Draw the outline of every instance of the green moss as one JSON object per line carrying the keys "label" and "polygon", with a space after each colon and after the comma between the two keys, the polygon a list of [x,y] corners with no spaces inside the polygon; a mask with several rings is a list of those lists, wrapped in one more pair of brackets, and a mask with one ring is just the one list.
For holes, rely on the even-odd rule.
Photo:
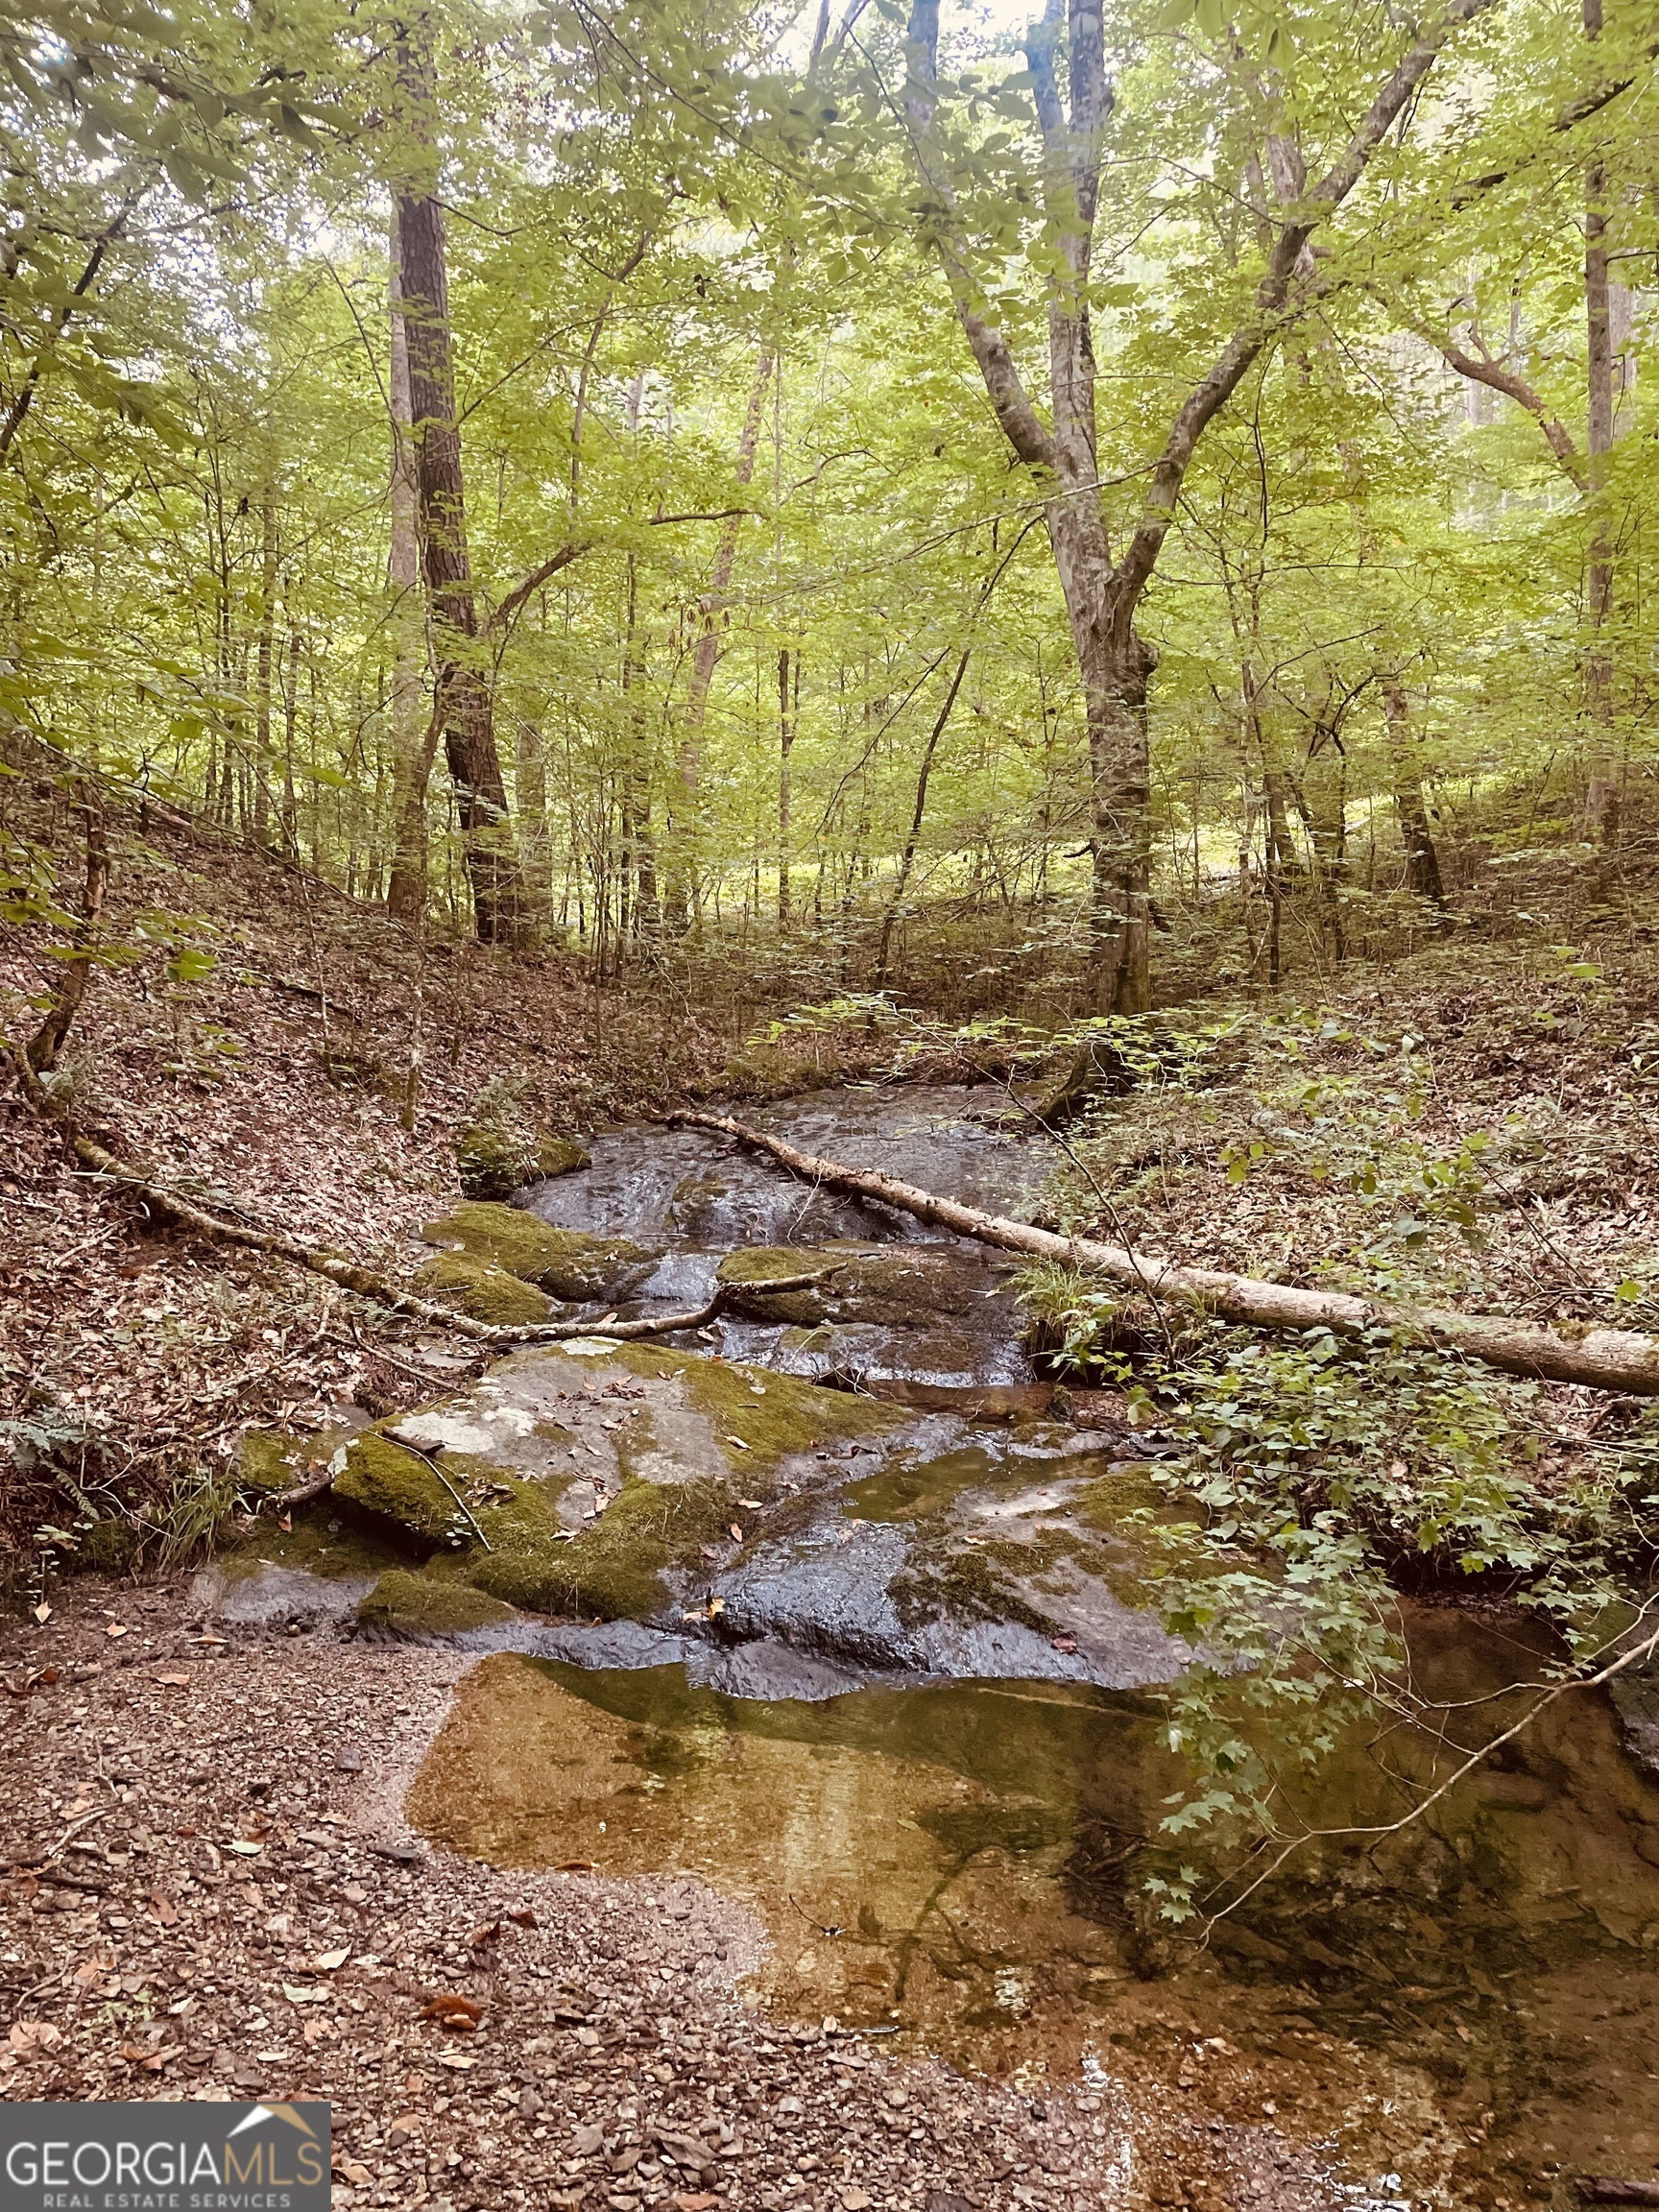
{"label": "green moss", "polygon": [[644,1620],[661,1609],[669,1598],[661,1576],[668,1567],[694,1563],[701,1546],[720,1535],[735,1509],[735,1494],[729,1484],[713,1480],[661,1485],[627,1479],[612,1504],[569,1542],[478,1554],[469,1562],[468,1575],[473,1585],[516,1605],[545,1612]]}
{"label": "green moss", "polygon": [[587,1168],[591,1165],[590,1154],[572,1138],[546,1133],[537,1142],[534,1153],[534,1166],[539,1179],[552,1179]]}
{"label": "green moss", "polygon": [[888,1434],[907,1418],[896,1408],[765,1370],[639,1346],[624,1346],[616,1357],[642,1375],[678,1367],[685,1403],[706,1416],[723,1446],[740,1438],[732,1465],[738,1472],[774,1467],[783,1458],[835,1442]]}
{"label": "green moss", "polygon": [[[913,1328],[921,1317],[970,1313],[984,1291],[983,1273],[950,1253],[935,1253],[905,1246],[874,1249],[848,1244],[817,1248],[750,1247],[729,1254],[718,1269],[718,1280],[729,1286],[733,1306],[757,1318],[804,1326],[826,1322],[863,1322],[897,1328]],[[774,1293],[764,1287],[771,1279],[823,1270],[826,1280],[801,1290]]]}
{"label": "green moss", "polygon": [[78,1532],[73,1563],[77,1567],[104,1573],[117,1572],[130,1566],[142,1542],[143,1531],[132,1522],[118,1516],[98,1517]]}
{"label": "green moss", "polygon": [[1116,1532],[1137,1512],[1156,1510],[1164,1502],[1165,1494],[1150,1473],[1142,1467],[1122,1467],[1084,1486],[1075,1493],[1068,1509],[1089,1527],[1103,1532]]}
{"label": "green moss", "polygon": [[422,1287],[441,1294],[442,1300],[477,1319],[495,1326],[517,1327],[544,1320],[552,1313],[552,1304],[546,1295],[513,1272],[462,1253],[444,1253],[426,1264],[418,1278]]}
{"label": "green moss", "polygon": [[1019,1623],[1044,1634],[1052,1633],[1053,1621],[1019,1597],[996,1561],[977,1547],[959,1551],[942,1551],[932,1554],[919,1547],[890,1585],[890,1595],[904,1624],[917,1625],[947,1616],[961,1620],[979,1619]]}
{"label": "green moss", "polygon": [[467,1499],[478,1529],[493,1551],[504,1554],[543,1551],[561,1539],[563,1527],[556,1503],[572,1478],[566,1476],[546,1480],[514,1476],[481,1461],[472,1461],[460,1455],[445,1454],[443,1467]]}
{"label": "green moss", "polygon": [[260,1492],[280,1491],[298,1481],[301,1462],[313,1455],[316,1447],[301,1439],[266,1431],[250,1430],[243,1432],[238,1456],[238,1476],[244,1487]]}
{"label": "green moss", "polygon": [[434,1639],[501,1623],[513,1618],[512,1607],[473,1586],[427,1574],[395,1571],[385,1574],[359,1605],[356,1618],[364,1627],[382,1634],[408,1640]]}
{"label": "green moss", "polygon": [[332,1496],[340,1504],[408,1532],[421,1544],[435,1546],[452,1543],[457,1533],[466,1533],[466,1517],[433,1467],[421,1455],[371,1430],[354,1438],[348,1449],[348,1465],[334,1482]]}
{"label": "green moss", "polygon": [[404,1532],[380,1523],[373,1531],[340,1520],[330,1496],[294,1517],[290,1529],[283,1530],[268,1516],[259,1517],[249,1530],[221,1547],[220,1559],[225,1572],[233,1576],[253,1573],[266,1562],[328,1577],[378,1575],[408,1563],[413,1550]]}
{"label": "green moss", "polygon": [[422,1233],[429,1242],[458,1247],[463,1257],[504,1270],[569,1304],[625,1295],[641,1283],[655,1262],[652,1255],[626,1238],[590,1237],[580,1232],[551,1228],[524,1211],[498,1204],[466,1203],[442,1219],[427,1224]]}
{"label": "green moss", "polygon": [[808,1328],[825,1320],[827,1300],[825,1285],[781,1293],[768,1293],[764,1287],[769,1281],[811,1271],[827,1262],[827,1254],[781,1247],[744,1247],[726,1256],[717,1269],[716,1280],[728,1288],[732,1308],[754,1318]]}
{"label": "green moss", "polygon": [[456,1153],[459,1181],[469,1200],[504,1200],[523,1185],[578,1170],[590,1165],[590,1157],[574,1140],[548,1132],[535,1138],[497,1123],[482,1122],[466,1129],[457,1141]]}

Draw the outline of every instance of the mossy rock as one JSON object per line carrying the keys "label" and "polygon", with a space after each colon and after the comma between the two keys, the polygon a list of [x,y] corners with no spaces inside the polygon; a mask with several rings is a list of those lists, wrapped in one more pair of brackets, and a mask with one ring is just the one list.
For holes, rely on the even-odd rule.
{"label": "mossy rock", "polygon": [[599,1238],[576,1231],[551,1228],[524,1211],[498,1204],[468,1202],[424,1227],[422,1234],[429,1242],[458,1247],[462,1256],[505,1271],[565,1302],[578,1304],[627,1296],[643,1282],[655,1263],[655,1256],[624,1238]]}
{"label": "mossy rock", "polygon": [[484,1122],[464,1130],[456,1144],[458,1178],[467,1199],[483,1201],[505,1200],[517,1190],[534,1182],[547,1180],[589,1166],[590,1156],[575,1140],[548,1132],[530,1140],[516,1131]]}
{"label": "mossy rock", "polygon": [[238,1455],[238,1479],[247,1489],[262,1492],[276,1492],[293,1486],[300,1479],[301,1466],[315,1455],[315,1445],[304,1439],[265,1431],[250,1430],[243,1432]]}
{"label": "mossy rock", "polygon": [[468,1583],[399,1570],[383,1574],[373,1589],[361,1600],[356,1616],[360,1625],[371,1632],[397,1639],[415,1641],[434,1640],[504,1623],[513,1618],[513,1607]]}
{"label": "mossy rock", "polygon": [[546,1295],[513,1272],[461,1253],[445,1253],[422,1267],[419,1280],[422,1287],[439,1294],[440,1299],[474,1318],[495,1326],[517,1327],[548,1319],[554,1308]]}
{"label": "mossy rock", "polygon": [[833,1442],[858,1440],[886,1433],[902,1425],[907,1416],[898,1408],[778,1373],[646,1345],[623,1345],[613,1357],[641,1375],[679,1370],[685,1405],[707,1417],[737,1475],[747,1486],[755,1472]]}
{"label": "mossy rock", "polygon": [[[906,1245],[874,1249],[834,1245],[822,1248],[749,1247],[728,1254],[717,1271],[717,1279],[729,1288],[732,1306],[757,1319],[805,1327],[826,1323],[871,1323],[893,1328],[912,1328],[939,1315],[960,1316],[979,1310],[986,1288],[984,1262]],[[824,1280],[805,1289],[780,1293],[766,1291],[770,1279],[824,1270]]]}
{"label": "mossy rock", "polygon": [[713,1479],[662,1485],[636,1479],[626,1481],[610,1506],[571,1541],[517,1551],[500,1548],[469,1560],[468,1575],[472,1585],[520,1608],[560,1614],[647,1620],[661,1610],[671,1596],[661,1577],[668,1568],[692,1566],[700,1557],[700,1547],[719,1538],[736,1508],[734,1487]]}
{"label": "mossy rock", "polygon": [[420,1455],[397,1444],[372,1430],[355,1437],[348,1448],[347,1464],[332,1485],[332,1497],[342,1505],[407,1532],[422,1545],[434,1547],[453,1544],[458,1534],[467,1534],[466,1516],[434,1468]]}

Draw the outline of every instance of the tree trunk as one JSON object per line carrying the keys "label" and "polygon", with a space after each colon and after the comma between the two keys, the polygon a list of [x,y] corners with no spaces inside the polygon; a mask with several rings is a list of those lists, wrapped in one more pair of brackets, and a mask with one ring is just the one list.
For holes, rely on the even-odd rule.
{"label": "tree trunk", "polygon": [[1325,909],[1334,958],[1339,964],[1349,957],[1342,896],[1348,878],[1346,852],[1346,775],[1343,756],[1338,752],[1334,789],[1328,813],[1323,813],[1307,791],[1305,780],[1298,780],[1292,787],[1317,873],[1320,897]]}
{"label": "tree trunk", "polygon": [[261,501],[261,535],[260,607],[256,652],[256,752],[252,830],[255,841],[263,846],[268,842],[270,805],[269,774],[272,752],[275,622],[277,576],[277,541],[275,487],[268,484]]}
{"label": "tree trunk", "polygon": [[1096,611],[1083,619],[1073,611],[1071,625],[1083,677],[1091,781],[1091,890],[1089,1003],[1094,1012],[1128,1015],[1142,1013],[1149,1007],[1150,780],[1147,694],[1158,655],[1130,626],[1119,639],[1111,637],[1112,608],[1107,578],[1095,574]]}
{"label": "tree trunk", "polygon": [[516,778],[518,816],[522,839],[525,878],[538,908],[546,908],[551,899],[552,852],[547,814],[547,781],[545,748],[541,729],[520,715],[517,721]]}
{"label": "tree trunk", "polygon": [[493,701],[479,627],[467,536],[462,445],[456,411],[443,210],[435,195],[398,192],[399,291],[406,331],[419,511],[428,608],[437,655],[435,719],[442,731],[455,798],[477,937],[485,943],[511,941],[519,922],[519,878],[493,721]]}
{"label": "tree trunk", "polygon": [[924,823],[929,781],[937,748],[948,723],[968,666],[971,648],[961,653],[941,709],[926,741],[919,770],[914,810],[892,896],[882,919],[873,985],[878,992],[887,987],[892,934],[902,908]]}
{"label": "tree trunk", "polygon": [[[642,938],[658,936],[661,922],[653,824],[652,767],[645,718],[637,697],[637,685],[644,672],[637,648],[637,561],[632,553],[627,558],[627,611],[620,684],[627,703],[626,738],[627,752],[624,770],[626,833],[632,854],[635,884],[632,910],[634,932]],[[637,385],[633,407],[637,406]]]}
{"label": "tree trunk", "polygon": [[680,1111],[667,1117],[672,1123],[714,1131],[771,1157],[814,1187],[852,1192],[963,1237],[1079,1270],[1093,1270],[1155,1303],[1195,1306],[1231,1322],[1276,1331],[1327,1330],[1339,1336],[1363,1339],[1378,1329],[1394,1331],[1408,1343],[1455,1352],[1504,1371],[1622,1392],[1659,1395],[1659,1338],[1571,1322],[1561,1334],[1547,1325],[1493,1316],[1393,1305],[1331,1291],[1305,1289],[1211,1269],[1174,1264],[1156,1257],[1085,1238],[1069,1238],[970,1207],[879,1173],[815,1156],[725,1117]]}
{"label": "tree trunk", "polygon": [[392,827],[393,852],[385,902],[390,915],[405,924],[418,925],[425,905],[427,852],[425,797],[438,733],[438,725],[422,713],[421,689],[425,659],[419,525],[419,475],[414,437],[406,321],[402,304],[397,214],[395,207],[391,226],[389,287],[390,329],[388,392],[391,434],[390,542],[388,580],[394,603],[392,613],[394,657],[390,716],[393,751]]}
{"label": "tree trunk", "polygon": [[[1613,685],[1606,633],[1614,593],[1614,551],[1608,503],[1608,465],[1614,443],[1615,412],[1613,333],[1606,237],[1608,179],[1599,160],[1587,170],[1584,276],[1587,328],[1587,491],[1592,517],[1586,584],[1586,617],[1589,636],[1585,668],[1585,703],[1587,718],[1585,825],[1588,835],[1599,845],[1611,844],[1617,836],[1620,794],[1619,766],[1613,730]],[[1602,0],[1583,0],[1583,26],[1587,40],[1599,39],[1602,27]]]}
{"label": "tree trunk", "polygon": [[1443,910],[1447,903],[1441,870],[1409,729],[1409,709],[1404,686],[1396,678],[1387,678],[1383,685],[1384,710],[1394,804],[1405,855],[1407,889]]}
{"label": "tree trunk", "polygon": [[[677,787],[669,845],[664,924],[670,934],[683,937],[691,926],[699,856],[697,824],[707,703],[718,656],[726,596],[733,570],[741,516],[733,514],[723,524],[709,586],[701,600],[700,625],[677,751]],[[735,472],[737,487],[747,491],[753,480],[765,396],[774,369],[774,351],[769,344],[761,349],[740,436]]]}
{"label": "tree trunk", "polygon": [[298,697],[302,649],[301,637],[290,605],[286,613],[290,625],[287,678],[283,695],[283,773],[282,826],[284,848],[291,857],[299,859],[300,845],[295,780],[295,744],[297,728]]}
{"label": "tree trunk", "polygon": [[778,916],[781,932],[788,929],[791,919],[791,754],[798,721],[801,670],[799,650],[794,657],[794,689],[791,693],[791,651],[785,646],[779,653],[779,727],[780,748],[778,798]]}

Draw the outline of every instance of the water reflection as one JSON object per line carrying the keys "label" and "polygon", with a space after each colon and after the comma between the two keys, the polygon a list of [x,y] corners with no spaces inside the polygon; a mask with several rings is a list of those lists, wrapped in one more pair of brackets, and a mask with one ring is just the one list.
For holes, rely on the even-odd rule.
{"label": "water reflection", "polygon": [[[1238,2120],[1272,2114],[1294,2133],[1334,2144],[1361,2175],[1392,2169],[1420,2202],[1518,2204],[1546,2196],[1562,2165],[1650,2175],[1659,2156],[1659,1793],[1634,1770],[1602,1702],[1564,1698],[1529,1733],[1396,1838],[1318,1845],[1197,1946],[1160,1927],[1143,1902],[1140,1850],[1176,1781],[1150,1701],[1046,1684],[982,1683],[858,1693],[813,1705],[734,1699],[687,1686],[680,1669],[602,1674],[501,1654],[470,1674],[411,1797],[411,1817],[455,1847],[515,1864],[590,1860],[604,1873],[692,1873],[756,1903],[773,1941],[756,1996],[788,2013],[889,2028],[965,2065],[999,2072],[1071,2069],[1088,2049]],[[1309,1815],[1358,1824],[1396,1817],[1450,1756],[1446,1734],[1471,1716],[1449,1711],[1431,1727],[1388,1730],[1350,1748]],[[1508,1628],[1419,1611],[1410,1625],[1417,1675],[1446,1700],[1479,1699],[1482,1727],[1509,1710],[1500,1693],[1532,1655]]]}

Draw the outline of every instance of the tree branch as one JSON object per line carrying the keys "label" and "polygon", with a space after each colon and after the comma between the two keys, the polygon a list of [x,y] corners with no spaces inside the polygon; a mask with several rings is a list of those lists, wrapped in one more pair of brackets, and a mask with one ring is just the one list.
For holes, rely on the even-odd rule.
{"label": "tree branch", "polygon": [[524,578],[497,606],[483,625],[483,634],[487,636],[507,627],[527,600],[555,575],[591,549],[592,540],[567,543]]}
{"label": "tree branch", "polygon": [[1255,295],[1252,318],[1232,335],[1211,370],[1180,408],[1152,476],[1142,515],[1114,580],[1114,620],[1126,628],[1151,575],[1172,517],[1187,468],[1203,431],[1232,396],[1280,322],[1301,254],[1316,228],[1343,204],[1383,138],[1428,73],[1454,31],[1494,6],[1497,0],[1455,0],[1437,25],[1420,37],[1388,77],[1336,160],[1310,191],[1299,212],[1283,225]]}
{"label": "tree branch", "polygon": [[1541,395],[1521,377],[1493,361],[1472,357],[1448,339],[1442,339],[1426,328],[1411,324],[1417,335],[1432,345],[1454,370],[1468,380],[1488,387],[1512,399],[1534,418],[1559,465],[1581,494],[1586,489],[1585,469],[1571,433],[1549,409]]}
{"label": "tree branch", "polygon": [[[1005,339],[974,305],[975,290],[965,247],[959,237],[941,233],[935,242],[959,319],[1002,429],[1018,457],[1030,468],[1058,473],[1056,445],[1032,405]],[[904,119],[924,180],[933,190],[946,216],[954,213],[954,201],[934,142],[940,0],[914,0],[906,36],[907,76],[904,98]]]}

